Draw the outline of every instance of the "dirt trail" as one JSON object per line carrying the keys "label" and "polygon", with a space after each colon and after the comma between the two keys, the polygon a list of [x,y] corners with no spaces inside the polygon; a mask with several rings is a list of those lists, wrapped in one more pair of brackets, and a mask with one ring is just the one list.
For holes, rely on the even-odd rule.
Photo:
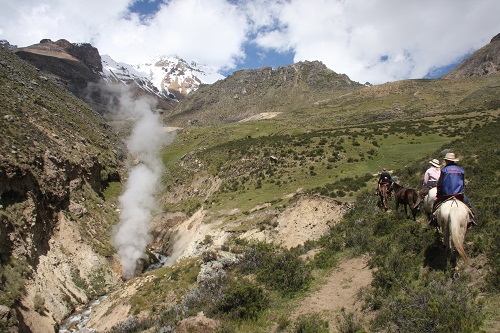
{"label": "dirt trail", "polygon": [[358,300],[358,294],[361,289],[369,286],[372,280],[371,270],[368,266],[368,256],[364,256],[355,258],[344,261],[337,267],[336,267],[328,278],[325,284],[301,301],[299,305],[292,315],[292,319],[305,314],[319,313],[323,314],[325,318],[329,318],[333,323],[343,307],[348,313],[352,312],[359,314],[361,310],[362,300]]}

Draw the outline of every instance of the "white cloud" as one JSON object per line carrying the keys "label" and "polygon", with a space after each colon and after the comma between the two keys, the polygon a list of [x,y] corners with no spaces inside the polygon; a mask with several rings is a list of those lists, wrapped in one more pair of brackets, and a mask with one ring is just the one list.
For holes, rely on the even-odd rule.
{"label": "white cloud", "polygon": [[[280,26],[287,28],[270,32],[269,35],[261,35],[256,41],[264,47],[281,49],[285,41],[293,46],[295,53],[295,61],[319,59],[335,71],[349,75],[352,79],[362,82],[368,81],[378,83],[408,78],[419,78],[425,76],[431,69],[447,65],[455,61],[465,54],[484,45],[495,35],[500,32],[500,24],[496,13],[500,12],[500,2],[493,0],[440,0],[403,1],[393,0],[349,0],[341,1],[319,0],[294,0],[284,4],[279,17]],[[387,56],[387,61],[380,61],[383,56]]]}
{"label": "white cloud", "polygon": [[22,46],[33,44],[44,38],[58,39],[64,38],[72,42],[90,42],[98,48],[102,54],[108,54],[117,61],[138,62],[152,56],[162,54],[177,54],[188,61],[192,60],[222,69],[235,68],[245,57],[243,52],[245,43],[254,43],[264,49],[273,49],[279,52],[290,51],[295,53],[295,61],[320,60],[335,72],[347,74],[356,81],[378,83],[408,78],[420,78],[434,68],[447,65],[485,44],[500,31],[499,17],[500,1],[490,0],[254,0],[165,0],[157,13],[143,18],[127,10],[134,0],[90,0],[84,1],[48,0],[0,0],[0,38]]}

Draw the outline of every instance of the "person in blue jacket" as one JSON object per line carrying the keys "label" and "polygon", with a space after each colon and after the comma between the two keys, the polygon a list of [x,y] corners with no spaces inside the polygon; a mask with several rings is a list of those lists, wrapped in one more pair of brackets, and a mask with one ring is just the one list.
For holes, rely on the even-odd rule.
{"label": "person in blue jacket", "polygon": [[[465,185],[464,170],[456,164],[459,160],[454,153],[447,153],[444,158],[445,166],[441,170],[439,179],[437,185],[437,193],[433,208],[433,213],[434,213],[439,204],[451,197],[455,197],[464,202],[473,213],[471,202],[465,195]],[[430,223],[431,226],[437,226],[436,214],[433,214],[433,218]],[[468,224],[468,227],[477,225],[475,221],[471,218]]]}

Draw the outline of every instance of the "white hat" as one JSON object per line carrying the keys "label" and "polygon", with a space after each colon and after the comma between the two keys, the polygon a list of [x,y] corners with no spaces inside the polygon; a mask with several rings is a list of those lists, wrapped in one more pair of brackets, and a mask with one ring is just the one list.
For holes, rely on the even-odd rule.
{"label": "white hat", "polygon": [[428,162],[435,167],[440,167],[440,163],[439,160],[435,159],[432,160]]}
{"label": "white hat", "polygon": [[459,161],[459,159],[455,157],[455,154],[453,153],[446,153],[445,157],[444,158],[445,160],[455,162]]}

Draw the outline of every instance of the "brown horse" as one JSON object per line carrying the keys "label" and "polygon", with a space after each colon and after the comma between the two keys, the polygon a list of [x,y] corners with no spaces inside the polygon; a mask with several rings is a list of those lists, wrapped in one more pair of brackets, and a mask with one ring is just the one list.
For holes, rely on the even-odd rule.
{"label": "brown horse", "polygon": [[387,183],[380,183],[378,187],[378,193],[380,201],[379,202],[379,206],[384,208],[387,212],[388,208],[388,199],[391,194],[390,189],[390,185]]}
{"label": "brown horse", "polygon": [[413,216],[413,220],[416,220],[416,216],[420,209],[422,203],[422,199],[420,195],[416,190],[409,188],[403,187],[398,184],[393,182],[390,188],[395,192],[396,208],[396,212],[400,204],[403,204],[404,206],[406,216],[408,217],[407,206],[409,206]]}

